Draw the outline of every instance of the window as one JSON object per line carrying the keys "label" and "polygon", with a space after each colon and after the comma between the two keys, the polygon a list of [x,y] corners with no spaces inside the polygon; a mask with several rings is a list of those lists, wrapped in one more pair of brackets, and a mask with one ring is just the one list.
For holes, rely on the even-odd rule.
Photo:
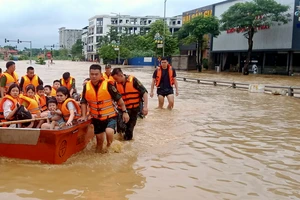
{"label": "window", "polygon": [[101,36],[97,36],[96,39],[97,44],[98,43],[100,38],[101,38]]}
{"label": "window", "polygon": [[180,25],[181,23],[181,21],[177,21],[177,24]]}
{"label": "window", "polygon": [[96,34],[103,34],[103,27],[97,27]]}
{"label": "window", "polygon": [[103,24],[103,18],[97,18],[97,22],[96,25],[98,26],[102,26]]}

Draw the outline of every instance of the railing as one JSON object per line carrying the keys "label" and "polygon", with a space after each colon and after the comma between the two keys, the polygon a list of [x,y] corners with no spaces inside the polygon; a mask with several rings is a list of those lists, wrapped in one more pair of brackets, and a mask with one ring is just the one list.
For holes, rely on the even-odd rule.
{"label": "railing", "polygon": [[[182,77],[176,77],[176,79],[180,81],[181,80],[187,82],[194,82],[199,84],[203,84],[217,86],[224,86],[231,87],[235,89],[237,88],[244,89],[248,90],[251,84],[245,83],[234,82],[224,81],[220,81],[205,79],[190,78]],[[291,96],[299,95],[300,97],[300,87],[292,86],[282,86],[270,85],[266,85],[262,84],[265,86],[264,91],[268,93],[273,93],[274,91],[274,89],[281,89],[285,91],[286,91],[286,95]]]}

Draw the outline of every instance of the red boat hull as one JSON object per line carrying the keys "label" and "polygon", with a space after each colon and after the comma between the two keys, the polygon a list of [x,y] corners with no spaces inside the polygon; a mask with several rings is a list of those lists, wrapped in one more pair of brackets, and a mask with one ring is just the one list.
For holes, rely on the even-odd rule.
{"label": "red boat hull", "polygon": [[0,156],[12,158],[27,159],[29,160],[40,161],[43,163],[56,164],[60,164],[66,161],[70,157],[74,154],[84,149],[93,137],[93,127],[90,123],[90,121],[88,121],[68,128],[59,130],[24,129],[0,128]]}

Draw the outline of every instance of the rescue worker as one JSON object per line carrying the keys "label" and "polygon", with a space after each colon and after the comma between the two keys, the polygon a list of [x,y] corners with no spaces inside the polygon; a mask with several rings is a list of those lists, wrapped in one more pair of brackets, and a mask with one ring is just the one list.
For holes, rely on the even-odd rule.
{"label": "rescue worker", "polygon": [[90,67],[90,78],[91,80],[87,82],[83,89],[83,93],[81,101],[82,116],[78,121],[83,121],[87,119],[87,105],[89,105],[89,114],[92,118],[92,123],[94,126],[94,132],[97,139],[97,143],[96,152],[100,152],[102,153],[106,152],[103,148],[103,143],[106,136],[107,143],[107,148],[109,148],[113,140],[116,124],[116,119],[117,113],[114,106],[114,101],[118,102],[122,112],[124,122],[127,123],[129,120],[129,116],[123,100],[121,94],[117,90],[114,85],[103,78],[101,71],[101,66],[97,64],[92,64]]}
{"label": "rescue worker", "polygon": [[[140,103],[143,98],[144,102],[144,103],[142,111],[145,116],[148,114],[148,93],[146,89],[139,80],[135,77],[131,75],[125,75],[120,68],[114,68],[111,74],[116,82],[116,87],[118,91],[122,96],[122,98],[128,111],[129,116],[130,118],[128,122],[126,123],[126,127],[124,137],[125,140],[131,140],[133,136],[133,131],[136,124],[137,119],[139,111],[140,111]],[[117,108],[120,109],[120,106]]]}
{"label": "rescue worker", "polygon": [[21,77],[20,83],[19,85],[21,89],[21,91],[25,92],[25,88],[29,85],[31,84],[34,85],[35,88],[40,85],[43,85],[43,82],[38,75],[34,74],[34,68],[30,66],[30,67],[27,68],[27,74]]}
{"label": "rescue worker", "polygon": [[105,72],[102,73],[104,79],[107,80],[114,82],[115,81],[112,76],[111,73],[111,65],[107,64],[105,67]]}
{"label": "rescue worker", "polygon": [[1,92],[1,96],[4,97],[7,90],[8,90],[9,86],[13,84],[13,83],[17,83],[18,85],[18,76],[16,72],[15,71],[16,67],[14,62],[12,61],[10,61],[6,63],[6,67],[7,69],[3,74],[1,78],[0,86]]}
{"label": "rescue worker", "polygon": [[174,94],[173,85],[175,85],[176,91],[176,96],[180,95],[179,94],[178,89],[178,84],[176,78],[176,72],[168,62],[166,57],[161,58],[161,66],[158,67],[154,72],[152,78],[152,82],[151,86],[150,97],[153,97],[153,93],[154,87],[155,85],[157,87],[158,103],[159,103],[158,108],[162,109],[164,104],[164,98],[167,97],[168,103],[169,103],[167,108],[172,111],[174,104]]}
{"label": "rescue worker", "polygon": [[71,77],[69,72],[65,72],[62,76],[62,78],[60,80],[61,86],[62,86],[66,87],[69,91],[70,93],[70,97],[72,97],[73,93],[76,93],[76,91],[75,78]]}

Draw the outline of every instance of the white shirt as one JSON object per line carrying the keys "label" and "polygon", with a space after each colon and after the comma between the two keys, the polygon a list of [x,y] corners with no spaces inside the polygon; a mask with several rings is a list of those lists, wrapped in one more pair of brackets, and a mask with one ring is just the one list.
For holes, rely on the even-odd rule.
{"label": "white shirt", "polygon": [[3,114],[5,119],[6,119],[8,115],[12,112],[11,107],[13,106],[13,102],[11,100],[7,99],[3,104]]}

